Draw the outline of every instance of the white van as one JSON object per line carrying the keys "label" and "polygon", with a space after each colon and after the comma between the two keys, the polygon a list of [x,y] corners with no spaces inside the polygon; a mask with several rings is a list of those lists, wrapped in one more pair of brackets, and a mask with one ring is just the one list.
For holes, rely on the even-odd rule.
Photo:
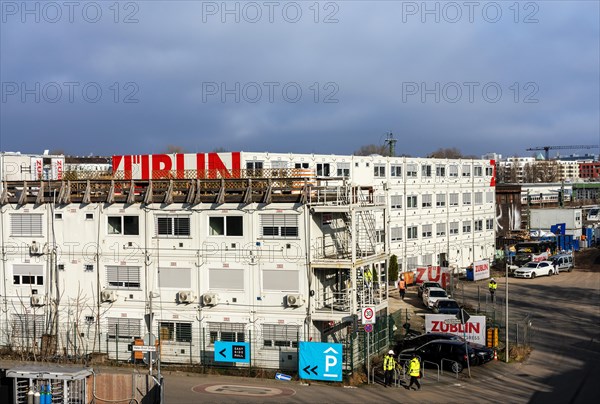
{"label": "white van", "polygon": [[566,271],[571,272],[573,268],[573,259],[572,255],[564,254],[556,255],[548,259],[551,260],[555,269],[555,274],[557,274],[561,271]]}

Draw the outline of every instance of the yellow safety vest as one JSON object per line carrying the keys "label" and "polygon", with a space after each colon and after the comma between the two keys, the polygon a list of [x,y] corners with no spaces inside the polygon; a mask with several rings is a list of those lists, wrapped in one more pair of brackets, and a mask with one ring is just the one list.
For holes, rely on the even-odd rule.
{"label": "yellow safety vest", "polygon": [[494,283],[490,282],[489,285],[489,289],[493,291],[495,291],[497,288],[497,283]]}
{"label": "yellow safety vest", "polygon": [[364,273],[365,281],[367,282],[371,282],[372,278],[372,275],[371,270],[367,269]]}
{"label": "yellow safety vest", "polygon": [[413,358],[410,362],[409,372],[409,376],[413,377],[418,377],[420,374],[420,362],[418,358]]}
{"label": "yellow safety vest", "polygon": [[388,370],[392,370],[395,368],[396,362],[395,364],[395,359],[390,355],[389,354],[384,357],[384,361],[383,368],[384,366],[384,371]]}

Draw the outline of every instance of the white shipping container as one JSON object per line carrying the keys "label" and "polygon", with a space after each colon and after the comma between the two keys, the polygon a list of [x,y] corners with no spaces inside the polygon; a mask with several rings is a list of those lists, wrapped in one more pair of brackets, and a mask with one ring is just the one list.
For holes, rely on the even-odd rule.
{"label": "white shipping container", "polygon": [[532,209],[530,212],[530,228],[533,230],[539,230],[550,231],[551,227],[560,223],[565,223],[566,227],[565,233],[574,237],[580,237],[582,234],[582,209],[578,208],[550,208],[548,209]]}

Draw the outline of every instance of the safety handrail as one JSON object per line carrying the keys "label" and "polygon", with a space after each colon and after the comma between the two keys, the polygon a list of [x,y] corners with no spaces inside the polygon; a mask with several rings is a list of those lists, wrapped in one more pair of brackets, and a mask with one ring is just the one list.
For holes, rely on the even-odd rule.
{"label": "safety handrail", "polygon": [[[402,378],[402,380],[406,381],[406,374],[405,370],[403,366],[399,366],[401,367],[396,367],[394,370],[394,386],[397,387],[401,384],[399,375],[401,372]],[[378,367],[374,366],[371,370],[368,381],[368,384],[375,384],[375,371]]]}
{"label": "safety handrail", "polygon": [[[457,363],[458,365],[458,362],[456,361],[444,358],[443,357],[441,361],[442,367],[442,375],[443,373],[443,367],[444,361],[450,362],[451,364],[453,363]],[[452,372],[456,374],[456,378],[458,379],[458,372]],[[452,367],[451,368],[452,370]]]}
{"label": "safety handrail", "polygon": [[406,381],[406,375],[407,365],[410,361],[410,359],[403,359],[399,357],[403,355],[399,355],[398,362],[398,364],[402,372],[402,379]]}
{"label": "safety handrail", "polygon": [[423,361],[422,363],[421,372],[422,370],[423,377],[425,377],[425,373],[424,368],[425,370],[424,364],[427,363],[434,365],[437,369],[437,381],[441,380],[440,379],[440,365],[434,362],[427,361]]}
{"label": "safety handrail", "polygon": [[394,374],[394,378],[395,386],[397,387],[401,384],[400,381],[399,373],[403,374],[402,375],[402,380],[405,381],[406,381],[406,375],[405,368],[402,366],[399,367],[401,368],[396,368]]}

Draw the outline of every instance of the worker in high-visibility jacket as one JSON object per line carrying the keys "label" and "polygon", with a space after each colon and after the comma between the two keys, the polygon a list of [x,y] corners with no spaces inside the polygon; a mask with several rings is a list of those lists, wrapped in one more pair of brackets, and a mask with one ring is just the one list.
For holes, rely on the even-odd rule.
{"label": "worker in high-visibility jacket", "polygon": [[491,278],[491,279],[488,285],[489,290],[491,297],[491,302],[494,302],[494,295],[497,288],[497,284],[494,278]]}
{"label": "worker in high-visibility jacket", "polygon": [[404,300],[406,289],[406,281],[405,281],[403,276],[401,276],[398,282],[398,287],[400,296],[402,300]]}
{"label": "worker in high-visibility jacket", "polygon": [[391,383],[394,371],[396,367],[396,361],[394,355],[394,351],[390,350],[384,358],[383,364],[383,368],[385,377],[385,387],[391,386]]}
{"label": "worker in high-visibility jacket", "polygon": [[364,281],[369,288],[370,288],[372,283],[373,277],[371,269],[368,266],[365,270],[364,268],[363,277],[364,275]]}
{"label": "worker in high-visibility jacket", "polygon": [[405,389],[409,389],[415,384],[416,386],[416,390],[420,390],[421,386],[420,385],[419,379],[421,375],[421,364],[419,359],[416,353],[413,353],[411,361],[409,363],[409,368],[410,384]]}

